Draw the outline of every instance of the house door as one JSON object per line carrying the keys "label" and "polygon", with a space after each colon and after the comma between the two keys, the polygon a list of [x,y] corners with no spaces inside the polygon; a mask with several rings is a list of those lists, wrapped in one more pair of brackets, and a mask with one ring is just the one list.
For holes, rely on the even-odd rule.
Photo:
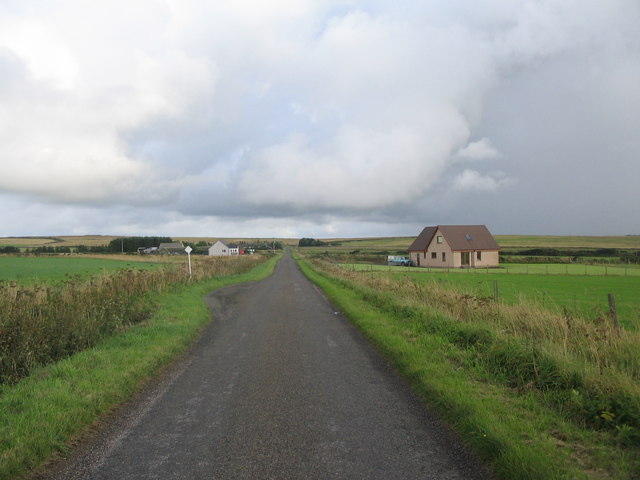
{"label": "house door", "polygon": [[470,252],[461,252],[461,265],[464,266],[470,266]]}

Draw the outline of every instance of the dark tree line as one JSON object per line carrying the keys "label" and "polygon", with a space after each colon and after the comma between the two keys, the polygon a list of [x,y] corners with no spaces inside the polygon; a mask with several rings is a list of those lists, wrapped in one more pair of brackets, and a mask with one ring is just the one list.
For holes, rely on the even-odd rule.
{"label": "dark tree line", "polygon": [[313,246],[325,246],[328,244],[324,242],[323,241],[312,238],[301,238],[299,241],[299,245],[300,247]]}
{"label": "dark tree line", "polygon": [[110,241],[107,247],[107,252],[122,252],[133,253],[137,252],[139,248],[158,246],[162,243],[171,243],[174,241],[169,237],[145,236],[143,237],[127,237],[117,238]]}

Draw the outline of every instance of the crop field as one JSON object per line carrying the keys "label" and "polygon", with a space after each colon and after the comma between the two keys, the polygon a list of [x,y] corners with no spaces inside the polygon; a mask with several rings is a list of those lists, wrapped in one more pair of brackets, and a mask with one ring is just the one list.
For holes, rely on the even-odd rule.
{"label": "crop field", "polygon": [[79,276],[83,278],[122,269],[134,268],[138,270],[155,268],[161,263],[155,262],[142,262],[130,259],[103,258],[80,256],[54,256],[32,257],[0,256],[0,282],[15,282],[25,285],[40,283],[64,281]]}
{"label": "crop field", "polygon": [[82,236],[31,237],[0,237],[0,247],[8,246],[12,246],[20,248],[32,248],[45,246],[68,247],[81,245],[88,246],[99,246],[106,245],[112,240],[118,237],[114,236],[91,235],[86,235]]}

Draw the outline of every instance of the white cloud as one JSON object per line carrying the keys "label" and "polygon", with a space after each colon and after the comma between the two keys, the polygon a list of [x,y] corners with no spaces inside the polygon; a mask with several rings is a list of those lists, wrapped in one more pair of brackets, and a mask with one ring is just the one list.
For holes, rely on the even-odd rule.
{"label": "white cloud", "polygon": [[481,160],[495,158],[499,156],[498,150],[491,144],[490,140],[486,138],[483,138],[475,142],[471,142],[461,149],[456,154],[457,158],[465,160]]}
{"label": "white cloud", "polygon": [[[500,1],[366,2],[358,0],[283,0],[264,2],[246,0],[122,1],[42,0],[36,5],[13,1],[0,5],[0,191],[74,205],[157,205],[194,215],[257,218],[267,215],[297,220],[313,215],[356,215],[383,218],[391,211],[413,218],[434,191],[452,185],[459,198],[477,191],[499,192],[512,181],[526,182],[529,165],[550,159],[562,144],[562,161],[573,166],[564,170],[586,172],[577,163],[597,163],[605,141],[619,149],[612,157],[628,163],[637,156],[638,106],[637,73],[640,69],[640,7],[635,0],[552,0]],[[497,174],[468,169],[458,174],[461,163],[490,159]],[[530,161],[523,145],[539,145],[542,155]],[[561,117],[563,124],[543,129]],[[334,219],[326,225],[346,225]],[[579,115],[580,109],[598,114]],[[509,104],[498,112],[493,106]]]}
{"label": "white cloud", "polygon": [[[37,194],[55,200],[74,202],[126,203],[151,202],[172,198],[180,187],[180,182],[166,176],[147,159],[131,156],[125,137],[127,132],[161,119],[184,118],[192,108],[211,94],[215,81],[215,68],[205,59],[192,57],[171,46],[159,49],[148,42],[155,29],[161,37],[166,25],[149,23],[145,11],[129,12],[139,14],[140,30],[125,32],[132,36],[121,38],[119,29],[105,30],[103,23],[112,25],[123,16],[118,4],[97,10],[106,16],[83,18],[87,23],[79,22],[72,16],[64,17],[65,10],[82,9],[79,2],[49,2],[49,7],[60,6],[61,11],[31,10],[23,16],[0,16],[0,62],[17,79],[14,84],[0,90],[0,161],[3,166],[0,190]],[[92,25],[97,30],[86,38],[81,38]]]}
{"label": "white cloud", "polygon": [[499,172],[493,175],[483,175],[476,171],[470,169],[466,169],[452,180],[452,184],[455,189],[462,191],[478,191],[495,192],[501,187],[509,184],[513,181],[505,177],[503,173]]}

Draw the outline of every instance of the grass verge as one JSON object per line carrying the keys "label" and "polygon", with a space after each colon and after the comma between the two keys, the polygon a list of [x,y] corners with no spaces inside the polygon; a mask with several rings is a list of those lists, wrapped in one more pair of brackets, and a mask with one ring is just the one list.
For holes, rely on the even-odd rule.
{"label": "grass verge", "polygon": [[132,327],[123,334],[109,338],[96,346],[60,361],[33,371],[31,375],[14,385],[2,387],[0,394],[0,479],[19,479],[40,466],[53,454],[66,451],[71,440],[99,419],[98,418],[135,393],[163,367],[184,353],[211,318],[203,298],[206,293],[227,285],[263,279],[270,275],[279,257],[275,257],[242,274],[205,280],[189,285],[176,286],[162,293],[152,294],[159,307],[154,315],[143,324]]}
{"label": "grass verge", "polygon": [[[607,429],[613,421],[609,404],[596,405],[592,416],[582,410],[587,405],[582,393],[589,392],[587,385],[568,385],[575,379],[570,375],[564,380],[564,370],[558,370],[556,364],[536,355],[531,363],[528,343],[520,343],[491,330],[489,323],[468,323],[458,315],[436,308],[410,306],[393,300],[399,291],[383,294],[372,289],[361,288],[348,279],[340,278],[297,258],[303,272],[326,292],[329,297],[363,332],[410,382],[427,403],[439,410],[443,416],[490,465],[501,478],[538,479],[601,479],[605,478],[618,479],[639,478],[638,447],[633,437],[637,429],[628,425]],[[550,372],[541,371],[549,362]],[[598,377],[604,388],[606,378]],[[573,418],[585,414],[584,421]],[[605,391],[598,399],[607,400]],[[545,383],[552,376],[555,383]]]}

